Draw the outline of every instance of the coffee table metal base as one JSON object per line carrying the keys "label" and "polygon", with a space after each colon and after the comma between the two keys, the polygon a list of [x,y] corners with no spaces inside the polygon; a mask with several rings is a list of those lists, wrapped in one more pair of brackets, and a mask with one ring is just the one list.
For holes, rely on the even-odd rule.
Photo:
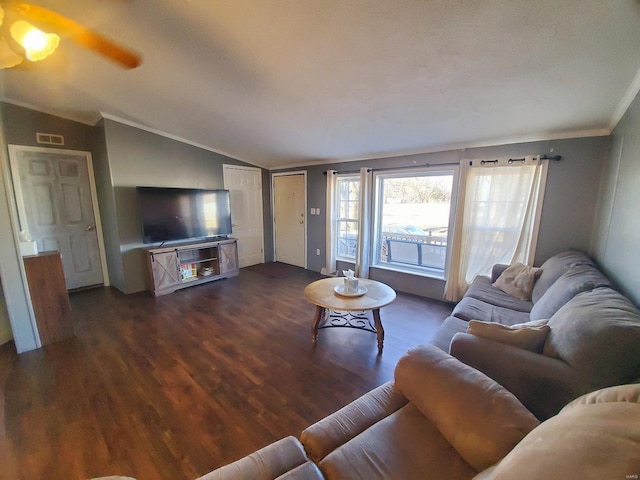
{"label": "coffee table metal base", "polygon": [[353,328],[377,333],[376,329],[372,323],[371,318],[366,311],[359,311],[353,312],[333,310],[327,309],[324,319],[319,326],[318,329],[337,327]]}
{"label": "coffee table metal base", "polygon": [[330,310],[316,305],[316,311],[312,328],[312,341],[315,346],[317,343],[319,329],[336,327],[351,328],[368,331],[377,334],[378,353],[381,354],[383,350],[384,340],[384,330],[380,318],[380,309],[372,309],[374,325],[372,325],[371,321],[365,311],[353,312]]}

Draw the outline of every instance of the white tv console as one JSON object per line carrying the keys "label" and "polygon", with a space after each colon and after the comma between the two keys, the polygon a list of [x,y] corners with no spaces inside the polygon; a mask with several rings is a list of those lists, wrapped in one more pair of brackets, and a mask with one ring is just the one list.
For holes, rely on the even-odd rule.
{"label": "white tv console", "polygon": [[147,266],[147,289],[156,296],[168,294],[180,289],[224,278],[235,276],[239,274],[239,266],[236,239],[222,239],[218,240],[182,243],[161,247],[150,247],[144,249]]}

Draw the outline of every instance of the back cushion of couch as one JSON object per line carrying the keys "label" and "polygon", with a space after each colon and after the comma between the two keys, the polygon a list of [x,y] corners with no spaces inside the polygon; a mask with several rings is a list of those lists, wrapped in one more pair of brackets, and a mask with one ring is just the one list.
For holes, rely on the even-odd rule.
{"label": "back cushion of couch", "polygon": [[564,273],[572,266],[584,264],[594,265],[592,261],[584,252],[577,250],[571,250],[554,255],[542,264],[542,273],[536,282],[532,292],[532,302],[537,303],[551,285]]}
{"label": "back cushion of couch", "polygon": [[531,432],[494,468],[476,476],[473,480],[515,480],[566,479],[595,480],[608,479],[636,479],[640,471],[640,404],[633,401],[633,397],[637,398],[637,385],[635,396],[629,386],[622,386],[623,392],[620,396],[615,391],[603,393],[609,397],[623,396],[622,401],[594,402],[585,403],[581,400],[545,422]]}
{"label": "back cushion of couch", "polygon": [[586,264],[572,266],[559,277],[546,291],[542,296],[534,305],[530,313],[530,320],[549,319],[565,304],[572,298],[579,293],[591,290],[598,287],[611,287],[611,283],[595,266]]}
{"label": "back cushion of couch", "polygon": [[463,459],[477,471],[483,470],[502,458],[529,432],[540,423],[509,391],[481,372],[463,363],[432,345],[422,345],[411,350],[399,360],[395,370],[395,385],[437,428]]}
{"label": "back cushion of couch", "polygon": [[578,294],[554,314],[549,321],[550,330],[542,354],[563,360],[575,368],[582,381],[595,388],[628,382],[640,375],[640,315],[628,299],[610,288],[596,288],[596,289]]}

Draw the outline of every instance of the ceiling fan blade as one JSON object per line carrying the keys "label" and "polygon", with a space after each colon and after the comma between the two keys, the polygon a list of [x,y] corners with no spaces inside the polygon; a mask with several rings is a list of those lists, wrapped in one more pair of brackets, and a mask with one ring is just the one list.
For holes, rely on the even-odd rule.
{"label": "ceiling fan blade", "polygon": [[96,52],[127,69],[137,68],[143,60],[139,54],[119,45],[105,37],[91,30],[77,22],[59,14],[39,6],[21,2],[3,1],[4,8],[9,9],[31,22],[35,26],[45,31],[49,31],[71,39],[80,45]]}

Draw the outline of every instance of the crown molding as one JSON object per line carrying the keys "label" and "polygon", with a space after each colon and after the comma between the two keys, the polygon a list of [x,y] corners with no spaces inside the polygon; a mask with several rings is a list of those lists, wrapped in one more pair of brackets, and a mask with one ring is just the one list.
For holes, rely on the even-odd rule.
{"label": "crown molding", "polygon": [[612,132],[624,115],[640,91],[640,68],[636,73],[630,85],[621,100],[612,117],[610,124],[610,131]]}
{"label": "crown molding", "polygon": [[518,137],[496,140],[451,144],[436,146],[426,149],[420,149],[394,153],[374,154],[366,156],[352,157],[348,157],[337,159],[318,160],[305,163],[294,163],[268,167],[271,170],[294,168],[309,166],[326,165],[338,163],[344,163],[369,160],[388,159],[434,153],[442,153],[450,151],[461,150],[476,148],[495,147],[504,145],[579,138],[606,136],[610,135],[611,131],[609,128],[581,130],[554,134],[544,134],[525,137]]}

